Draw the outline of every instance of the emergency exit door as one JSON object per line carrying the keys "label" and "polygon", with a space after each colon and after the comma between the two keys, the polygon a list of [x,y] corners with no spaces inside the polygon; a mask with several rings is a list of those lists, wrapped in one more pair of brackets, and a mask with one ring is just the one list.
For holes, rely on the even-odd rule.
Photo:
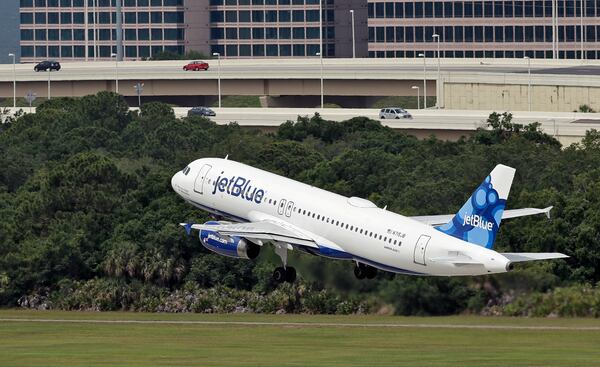
{"label": "emergency exit door", "polygon": [[425,260],[425,255],[427,246],[430,239],[430,236],[425,235],[421,235],[415,245],[414,252],[414,262],[421,265],[426,265]]}

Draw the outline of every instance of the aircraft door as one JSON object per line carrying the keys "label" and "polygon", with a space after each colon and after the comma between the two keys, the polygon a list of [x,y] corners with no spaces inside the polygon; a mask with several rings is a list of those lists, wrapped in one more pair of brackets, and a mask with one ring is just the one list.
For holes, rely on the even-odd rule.
{"label": "aircraft door", "polygon": [[281,199],[278,208],[278,214],[280,215],[284,215],[284,213],[287,201],[286,199]]}
{"label": "aircraft door", "polygon": [[425,235],[421,235],[415,245],[414,250],[414,262],[418,264],[425,265],[426,265],[425,260],[425,254],[428,243],[430,239],[430,236]]}
{"label": "aircraft door", "polygon": [[290,217],[291,216],[294,205],[294,202],[290,201],[289,201],[286,208],[285,215],[286,217]]}
{"label": "aircraft door", "polygon": [[206,164],[201,167],[201,168],[196,178],[194,185],[194,191],[200,194],[203,194],[203,187],[209,172],[212,167],[211,165]]}

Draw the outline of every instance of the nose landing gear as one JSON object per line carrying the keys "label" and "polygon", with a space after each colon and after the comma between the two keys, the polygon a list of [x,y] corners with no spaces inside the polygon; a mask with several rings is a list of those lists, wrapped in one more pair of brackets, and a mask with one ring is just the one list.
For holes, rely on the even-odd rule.
{"label": "nose landing gear", "polygon": [[361,280],[366,278],[368,279],[372,279],[376,277],[378,270],[377,268],[365,264],[359,263],[358,262],[354,269],[354,274],[356,278]]}

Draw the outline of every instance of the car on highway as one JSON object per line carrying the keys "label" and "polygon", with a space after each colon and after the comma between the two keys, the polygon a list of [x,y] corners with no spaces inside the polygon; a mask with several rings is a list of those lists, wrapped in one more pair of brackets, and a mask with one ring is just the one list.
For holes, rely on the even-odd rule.
{"label": "car on highway", "polygon": [[379,113],[379,118],[382,119],[411,119],[412,115],[404,109],[400,107],[388,107],[386,108],[382,108]]}
{"label": "car on highway", "polygon": [[183,66],[183,70],[186,71],[194,71],[205,70],[205,71],[209,69],[209,65],[207,62],[203,61],[193,61],[187,64],[188,65]]}
{"label": "car on highway", "polygon": [[46,60],[40,62],[34,66],[34,71],[38,72],[41,71],[48,71],[48,70],[52,71],[53,70],[58,71],[62,68],[59,62],[51,60]]}
{"label": "car on highway", "polygon": [[216,116],[216,113],[211,109],[207,107],[201,106],[197,106],[199,107],[194,107],[189,110],[188,111],[187,116]]}

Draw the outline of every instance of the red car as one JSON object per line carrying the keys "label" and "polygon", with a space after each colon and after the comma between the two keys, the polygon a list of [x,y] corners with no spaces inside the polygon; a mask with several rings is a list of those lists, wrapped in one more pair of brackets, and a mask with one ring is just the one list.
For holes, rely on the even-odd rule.
{"label": "red car", "polygon": [[193,61],[183,67],[184,72],[185,71],[191,71],[208,70],[209,66],[210,65],[206,62],[202,61]]}

